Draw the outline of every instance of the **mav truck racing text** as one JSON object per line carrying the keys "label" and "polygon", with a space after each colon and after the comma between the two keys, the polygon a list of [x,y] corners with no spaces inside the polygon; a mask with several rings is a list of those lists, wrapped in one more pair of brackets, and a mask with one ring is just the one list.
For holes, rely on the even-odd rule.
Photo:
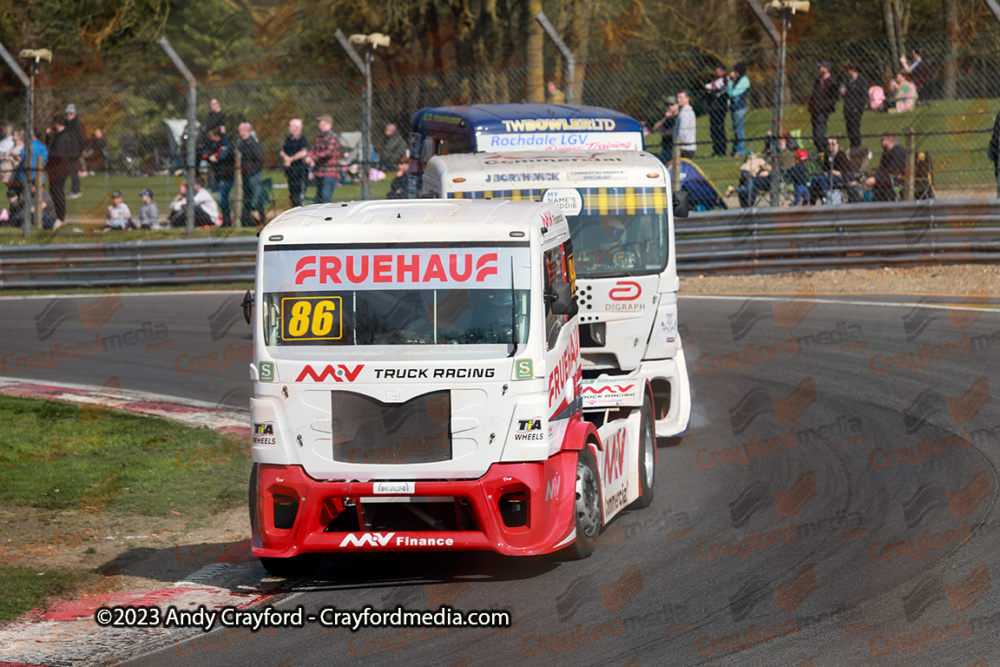
{"label": "mav truck racing text", "polygon": [[651,386],[643,376],[583,379],[572,242],[566,217],[557,206],[535,202],[412,200],[312,206],[290,210],[269,224],[260,235],[253,314],[254,336],[250,502],[253,552],[273,574],[294,574],[320,553],[402,550],[490,550],[509,555],[562,554],[572,558],[588,556],[603,525],[632,503],[642,508],[652,502],[657,451]]}

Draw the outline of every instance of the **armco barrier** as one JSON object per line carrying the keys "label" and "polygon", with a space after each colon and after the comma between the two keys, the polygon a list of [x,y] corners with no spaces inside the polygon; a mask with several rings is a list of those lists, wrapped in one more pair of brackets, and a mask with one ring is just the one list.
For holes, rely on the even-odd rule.
{"label": "armco barrier", "polygon": [[[790,208],[786,207],[697,213],[678,221],[676,246],[679,272],[686,274],[756,273],[864,266],[929,264],[959,262],[1000,262],[1000,200],[951,200]],[[253,237],[233,238],[0,247],[0,288],[92,287],[240,282],[253,282],[257,239]]]}

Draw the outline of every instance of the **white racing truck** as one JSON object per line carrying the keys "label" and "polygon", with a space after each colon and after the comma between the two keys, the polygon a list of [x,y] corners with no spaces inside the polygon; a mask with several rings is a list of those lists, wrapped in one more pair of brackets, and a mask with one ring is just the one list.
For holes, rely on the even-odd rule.
{"label": "white racing truck", "polygon": [[640,375],[583,382],[579,319],[576,302],[573,245],[565,216],[556,206],[531,202],[407,200],[311,206],[287,211],[261,231],[252,312],[254,337],[252,419],[254,464],[249,488],[253,554],[275,575],[299,574],[318,554],[356,551],[489,550],[509,555],[560,553],[569,557],[588,556],[603,525],[632,503],[644,508],[652,501],[656,450],[652,383]]}
{"label": "white racing truck", "polygon": [[[629,387],[635,382],[649,382],[658,437],[679,437],[687,428],[691,409],[689,383],[678,322],[677,295],[679,284],[675,260],[674,216],[687,217],[687,192],[671,193],[669,175],[658,158],[642,151],[565,151],[547,152],[452,154],[430,158],[422,182],[421,197],[457,199],[511,199],[554,203],[566,214],[574,247],[579,296],[584,409],[604,405],[603,399],[615,400],[616,386]],[[587,381],[600,378],[604,384],[591,386]]]}

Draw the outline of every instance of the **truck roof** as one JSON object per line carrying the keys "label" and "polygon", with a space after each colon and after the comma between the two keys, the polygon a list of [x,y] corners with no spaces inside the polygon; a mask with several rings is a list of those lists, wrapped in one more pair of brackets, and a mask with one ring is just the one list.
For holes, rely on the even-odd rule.
{"label": "truck roof", "polygon": [[529,239],[531,229],[546,226],[557,232],[568,234],[566,219],[554,206],[537,202],[519,202],[496,200],[459,200],[425,199],[421,200],[389,200],[320,204],[290,209],[273,220],[262,230],[260,237],[264,242],[297,244],[349,242],[353,244],[374,243],[435,241],[450,242],[510,240],[510,232],[521,232],[525,241]]}
{"label": "truck roof", "polygon": [[476,131],[495,130],[504,130],[503,121],[529,120],[548,118],[562,118],[575,119],[603,118],[615,121],[615,131],[641,131],[641,124],[633,118],[619,111],[598,107],[579,105],[563,105],[540,103],[502,103],[498,104],[478,104],[420,109],[412,118],[412,127],[416,128],[422,120],[430,127],[439,127],[444,130],[455,127],[459,122],[470,122]]}
{"label": "truck roof", "polygon": [[532,171],[545,171],[577,169],[582,165],[589,166],[609,166],[625,169],[643,169],[649,171],[663,172],[663,165],[658,158],[644,151],[624,150],[590,151],[580,150],[564,151],[527,151],[521,152],[485,151],[474,153],[459,153],[435,156],[433,159],[443,162],[452,172],[471,168],[493,172],[509,171],[509,167],[516,166],[519,170]]}
{"label": "truck roof", "polygon": [[669,182],[665,168],[658,158],[648,153],[628,150],[608,151],[575,151],[485,152],[436,156],[431,159],[425,172],[423,188],[426,192],[447,194],[466,192],[485,193],[484,197],[493,199],[542,200],[544,192],[551,190],[575,189],[583,195],[601,191],[640,192],[651,189],[664,189]]}

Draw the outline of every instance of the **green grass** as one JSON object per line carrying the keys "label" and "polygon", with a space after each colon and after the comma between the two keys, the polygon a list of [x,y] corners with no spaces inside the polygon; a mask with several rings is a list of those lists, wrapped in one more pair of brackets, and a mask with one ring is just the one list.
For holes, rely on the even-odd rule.
{"label": "green grass", "polygon": [[95,517],[106,512],[116,515],[166,516],[177,512],[183,517],[203,518],[245,503],[250,466],[249,439],[223,435],[206,428],[193,428],[158,419],[50,401],[0,396],[0,417],[5,427],[0,433],[0,464],[4,480],[0,487],[0,506],[27,506],[57,511],[78,510]]}
{"label": "green grass", "polygon": [[[917,134],[916,150],[928,152],[934,160],[935,185],[938,189],[988,186],[996,184],[992,167],[986,155],[998,103],[997,99],[929,101],[909,113],[895,114],[867,111],[862,115],[862,135],[879,135],[886,130],[895,132],[901,145],[906,145],[906,132],[912,127]],[[709,117],[705,115],[697,117],[697,137],[698,145],[695,161],[723,192],[727,185],[738,185],[740,160],[729,158],[709,158],[711,143]],[[772,109],[753,109],[747,113],[745,125],[746,133],[752,150],[763,151],[763,138],[772,127]],[[784,108],[783,130],[801,130],[803,136],[811,136],[811,120],[805,105],[791,105]],[[842,103],[828,120],[828,136],[842,136],[842,144],[847,145]],[[873,152],[870,169],[877,167],[882,151],[878,136],[863,138],[863,145]],[[647,138],[646,151],[659,153],[660,134],[652,134]],[[727,151],[732,149],[732,119],[727,115],[726,130],[729,141]],[[804,146],[813,157],[816,149],[807,138]],[[979,131],[975,134],[963,134],[967,131]]]}
{"label": "green grass", "polygon": [[41,605],[47,597],[72,591],[87,576],[82,574],[62,571],[50,571],[40,572],[33,568],[17,567],[2,567],[0,571],[0,580],[4,581],[0,589],[0,623],[4,623],[15,619],[30,610]]}

